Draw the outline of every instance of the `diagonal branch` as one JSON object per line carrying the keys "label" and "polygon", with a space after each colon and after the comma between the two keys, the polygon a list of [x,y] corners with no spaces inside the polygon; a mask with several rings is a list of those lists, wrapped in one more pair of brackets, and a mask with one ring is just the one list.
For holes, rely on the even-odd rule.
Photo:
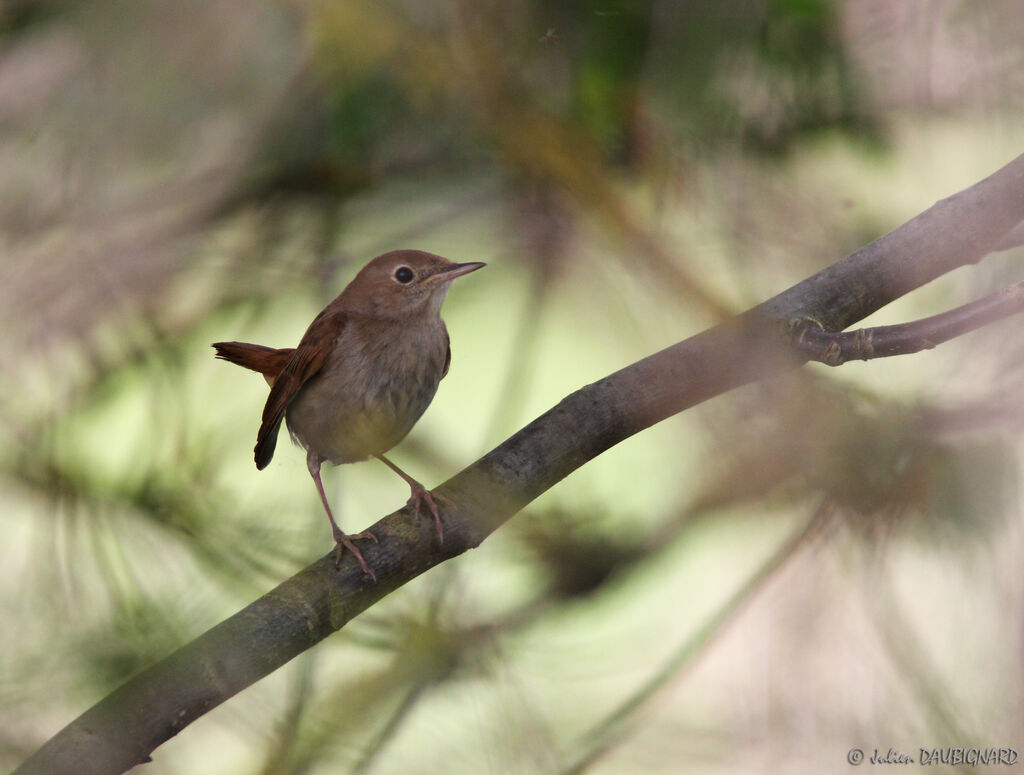
{"label": "diagonal branch", "polygon": [[477,545],[518,510],[585,463],[626,438],[674,414],[741,385],[799,366],[808,356],[794,355],[790,337],[780,336],[779,328],[794,319],[809,318],[830,332],[848,327],[891,301],[957,267],[976,262],[1005,242],[1006,235],[1024,220],[1024,159],[1023,155],[979,183],[929,208],[906,224],[750,311],[654,354],[572,394],[437,490],[457,505],[445,509],[445,544],[438,546],[433,526],[403,510],[385,517],[372,528],[381,541],[363,552],[378,574],[379,584],[370,583],[351,560],[336,570],[329,554],[160,662],[136,676],[63,729],[18,769],[16,773],[120,773],[145,760],[155,748],[206,712],[322,640],[399,586],[434,566]]}

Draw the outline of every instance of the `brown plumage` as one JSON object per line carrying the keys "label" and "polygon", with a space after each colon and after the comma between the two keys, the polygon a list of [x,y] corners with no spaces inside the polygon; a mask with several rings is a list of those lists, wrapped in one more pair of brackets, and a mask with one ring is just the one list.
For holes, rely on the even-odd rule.
{"label": "brown plumage", "polygon": [[259,345],[237,342],[221,342],[213,345],[216,350],[216,357],[223,359],[262,374],[271,387],[284,367],[295,348],[287,348],[277,349]]}
{"label": "brown plumage", "polygon": [[374,575],[351,539],[375,537],[368,533],[347,537],[337,526],[323,490],[319,469],[324,461],[341,464],[377,457],[403,478],[412,490],[410,501],[417,509],[426,504],[443,541],[443,529],[436,503],[428,491],[383,456],[404,437],[427,408],[451,362],[448,334],[439,313],[447,288],[455,278],[484,266],[481,262],[457,264],[425,251],[401,250],[379,256],[367,264],[337,298],[314,319],[296,348],[277,349],[239,342],[214,343],[218,357],[261,373],[272,387],[264,409],[254,453],[258,469],[266,468],[273,456],[280,424],[286,420],[292,438],[307,450],[307,463],[332,526],[340,558],[343,547],[350,549],[367,574]]}

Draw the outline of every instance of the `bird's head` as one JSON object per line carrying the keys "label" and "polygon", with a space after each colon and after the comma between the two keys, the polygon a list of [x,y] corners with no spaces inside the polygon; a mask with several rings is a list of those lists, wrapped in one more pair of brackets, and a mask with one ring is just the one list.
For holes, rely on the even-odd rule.
{"label": "bird's head", "polygon": [[374,258],[359,272],[342,294],[344,308],[376,317],[397,317],[413,314],[438,314],[450,284],[454,279],[485,266],[483,262],[455,263],[441,256],[418,250],[403,249],[389,252]]}

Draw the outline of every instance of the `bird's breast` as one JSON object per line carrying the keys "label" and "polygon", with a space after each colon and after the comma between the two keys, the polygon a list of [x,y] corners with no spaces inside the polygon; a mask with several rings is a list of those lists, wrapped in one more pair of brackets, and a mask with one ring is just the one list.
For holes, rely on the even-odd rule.
{"label": "bird's breast", "polygon": [[442,376],[448,345],[447,334],[439,318],[413,325],[357,318],[343,328],[320,372],[305,384],[287,410],[287,423],[292,437],[302,446],[335,463],[352,462],[385,452],[404,438],[432,401]]}

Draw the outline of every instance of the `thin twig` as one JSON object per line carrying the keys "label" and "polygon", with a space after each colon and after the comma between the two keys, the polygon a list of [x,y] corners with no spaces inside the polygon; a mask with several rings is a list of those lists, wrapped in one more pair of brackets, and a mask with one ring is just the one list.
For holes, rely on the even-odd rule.
{"label": "thin twig", "polygon": [[859,359],[863,360],[909,354],[933,348],[937,345],[1001,319],[1024,311],[1024,282],[1017,282],[983,298],[943,313],[907,323],[838,332],[825,331],[813,321],[797,320],[793,327],[793,340],[802,355],[830,366],[838,366],[850,360]]}

